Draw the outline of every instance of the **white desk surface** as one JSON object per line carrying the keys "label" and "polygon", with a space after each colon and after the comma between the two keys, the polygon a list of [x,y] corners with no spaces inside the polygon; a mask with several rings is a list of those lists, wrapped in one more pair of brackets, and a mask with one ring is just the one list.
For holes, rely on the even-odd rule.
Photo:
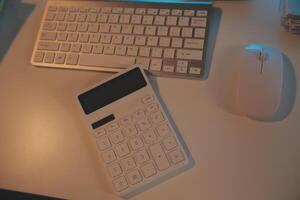
{"label": "white desk surface", "polygon": [[[235,60],[243,45],[254,42],[270,44],[281,49],[290,59],[293,64],[296,78],[300,77],[300,36],[285,32],[280,26],[278,20],[278,0],[251,0],[243,1],[215,2],[215,6],[223,9],[210,72],[207,80],[185,80],[165,78],[152,78],[152,82],[157,85],[159,93],[187,144],[195,161],[193,168],[153,188],[134,197],[135,200],[165,199],[180,200],[184,199],[195,200],[300,200],[300,103],[299,99],[300,85],[297,81],[296,98],[293,108],[287,117],[280,121],[272,122],[258,122],[236,114],[233,98],[237,66]],[[105,185],[92,144],[88,131],[75,103],[75,95],[77,91],[101,80],[110,75],[101,73],[41,68],[32,67],[29,62],[43,8],[43,1],[28,0],[23,2],[37,3],[37,7],[26,21],[3,59],[0,70],[0,188],[5,188],[72,199],[119,199],[106,192]]]}

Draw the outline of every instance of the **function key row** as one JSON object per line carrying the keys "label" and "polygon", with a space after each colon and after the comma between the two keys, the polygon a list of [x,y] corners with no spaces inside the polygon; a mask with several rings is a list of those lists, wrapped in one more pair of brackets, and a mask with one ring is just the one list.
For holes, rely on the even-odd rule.
{"label": "function key row", "polygon": [[206,17],[208,12],[207,10],[194,10],[188,9],[190,10],[174,9],[167,9],[147,8],[149,9],[143,8],[129,8],[113,7],[115,8],[108,7],[96,8],[80,7],[82,8],[76,7],[66,7],[48,6],[48,11],[54,12],[58,11],[59,12],[74,12],[89,13],[87,12],[94,13],[109,13],[122,14],[120,13],[129,14],[138,14],[145,15],[143,14],[154,15],[163,15],[168,16],[166,15],[183,16],[193,16]]}

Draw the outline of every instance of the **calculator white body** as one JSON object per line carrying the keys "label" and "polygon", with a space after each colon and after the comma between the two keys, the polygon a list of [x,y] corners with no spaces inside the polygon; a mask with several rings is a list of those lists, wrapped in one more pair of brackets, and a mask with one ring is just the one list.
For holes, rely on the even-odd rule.
{"label": "calculator white body", "polygon": [[[122,197],[128,198],[148,188],[153,186],[166,179],[190,167],[191,162],[186,148],[176,134],[160,104],[143,70],[138,67],[133,67],[115,75],[109,79],[99,83],[81,92],[78,96],[79,101],[88,123],[91,133],[95,140],[101,159],[109,175],[107,176],[116,194]],[[126,81],[135,82],[134,91],[124,92],[126,87],[130,88]],[[100,106],[94,106],[103,101]],[[112,96],[113,102],[111,102],[110,96]],[[93,105],[89,107],[89,102]],[[102,91],[107,90],[106,94]],[[103,84],[105,89],[103,90]],[[117,93],[123,93],[122,95]]]}

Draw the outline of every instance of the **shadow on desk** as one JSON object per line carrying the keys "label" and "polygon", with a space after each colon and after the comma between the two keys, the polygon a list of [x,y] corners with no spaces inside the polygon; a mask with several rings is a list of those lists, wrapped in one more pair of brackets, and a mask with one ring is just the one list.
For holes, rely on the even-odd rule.
{"label": "shadow on desk", "polygon": [[6,3],[5,7],[3,11],[0,15],[0,62],[1,62],[5,55],[18,33],[24,23],[33,10],[35,6],[31,4],[27,4],[20,1],[22,0],[8,0],[10,1],[6,1]]}

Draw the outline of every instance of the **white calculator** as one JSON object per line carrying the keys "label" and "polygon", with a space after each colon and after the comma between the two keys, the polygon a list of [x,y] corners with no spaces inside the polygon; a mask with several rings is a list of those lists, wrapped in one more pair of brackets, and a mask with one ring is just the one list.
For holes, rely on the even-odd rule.
{"label": "white calculator", "polygon": [[104,166],[107,168],[108,178],[116,194],[122,197],[128,198],[156,184],[189,168],[191,159],[181,139],[179,139],[174,130],[155,94],[143,70],[139,67],[135,66],[113,76],[109,79],[99,83],[85,90],[78,95],[78,99],[98,148],[100,158],[101,156]]}

